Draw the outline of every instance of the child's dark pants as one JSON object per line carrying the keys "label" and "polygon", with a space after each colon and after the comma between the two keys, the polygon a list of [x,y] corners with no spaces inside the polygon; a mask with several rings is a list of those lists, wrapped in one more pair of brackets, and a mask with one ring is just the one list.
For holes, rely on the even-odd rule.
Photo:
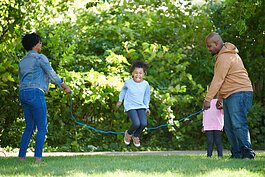
{"label": "child's dark pants", "polygon": [[222,157],[223,156],[222,143],[222,131],[216,130],[210,130],[208,131],[204,131],[206,132],[207,140],[207,156],[210,157],[212,156],[213,148],[214,143],[216,146],[217,151],[218,155],[218,157]]}
{"label": "child's dark pants", "polygon": [[131,110],[127,111],[127,113],[130,118],[132,122],[132,124],[128,130],[128,134],[133,135],[135,137],[139,137],[139,136],[147,125],[146,113],[146,109],[138,109],[134,110]]}

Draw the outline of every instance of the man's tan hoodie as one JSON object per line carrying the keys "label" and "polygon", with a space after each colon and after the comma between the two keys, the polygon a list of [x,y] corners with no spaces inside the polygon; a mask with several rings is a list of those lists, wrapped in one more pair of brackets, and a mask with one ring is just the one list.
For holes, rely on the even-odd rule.
{"label": "man's tan hoodie", "polygon": [[216,56],[216,60],[214,70],[214,76],[207,94],[204,100],[210,102],[217,93],[218,93],[218,98],[226,98],[232,94],[237,92],[244,91],[253,91],[252,85],[247,72],[241,59],[239,55],[238,54],[238,50],[235,45],[234,45],[230,43],[225,43],[221,50],[219,52]]}

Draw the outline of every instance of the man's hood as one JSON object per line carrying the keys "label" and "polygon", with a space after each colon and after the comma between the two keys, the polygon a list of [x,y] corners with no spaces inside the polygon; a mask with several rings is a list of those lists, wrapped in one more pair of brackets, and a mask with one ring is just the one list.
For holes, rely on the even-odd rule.
{"label": "man's hood", "polygon": [[235,54],[239,52],[237,48],[234,44],[230,43],[224,43],[224,45],[220,51],[217,56],[218,56],[225,53],[230,53]]}

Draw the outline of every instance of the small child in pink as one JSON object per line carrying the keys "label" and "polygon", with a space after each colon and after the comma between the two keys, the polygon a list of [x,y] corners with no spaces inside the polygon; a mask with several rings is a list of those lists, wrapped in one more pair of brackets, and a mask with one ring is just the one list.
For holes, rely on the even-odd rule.
{"label": "small child in pink", "polygon": [[203,114],[203,132],[205,132],[207,137],[207,157],[211,157],[212,156],[213,148],[213,144],[215,144],[217,149],[218,157],[222,157],[223,156],[222,143],[222,134],[224,123],[224,116],[223,109],[217,109],[216,106],[217,99],[212,99],[210,108],[209,109],[204,111]]}

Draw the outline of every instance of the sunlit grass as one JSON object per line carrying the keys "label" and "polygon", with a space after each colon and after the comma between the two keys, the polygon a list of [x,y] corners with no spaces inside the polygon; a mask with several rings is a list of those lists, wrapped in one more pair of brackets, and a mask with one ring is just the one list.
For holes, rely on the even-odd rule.
{"label": "sunlit grass", "polygon": [[183,176],[214,177],[218,176],[223,177],[233,177],[237,176],[244,177],[263,177],[265,173],[265,153],[260,152],[254,160],[230,159],[226,156],[222,159],[214,158],[210,159],[202,155],[95,155],[79,156],[57,157],[45,157],[43,163],[35,163],[32,157],[27,158],[26,161],[21,162],[15,157],[0,157],[0,176],[67,176],[83,176],[100,177],[102,176],[111,177],[176,177]]}

